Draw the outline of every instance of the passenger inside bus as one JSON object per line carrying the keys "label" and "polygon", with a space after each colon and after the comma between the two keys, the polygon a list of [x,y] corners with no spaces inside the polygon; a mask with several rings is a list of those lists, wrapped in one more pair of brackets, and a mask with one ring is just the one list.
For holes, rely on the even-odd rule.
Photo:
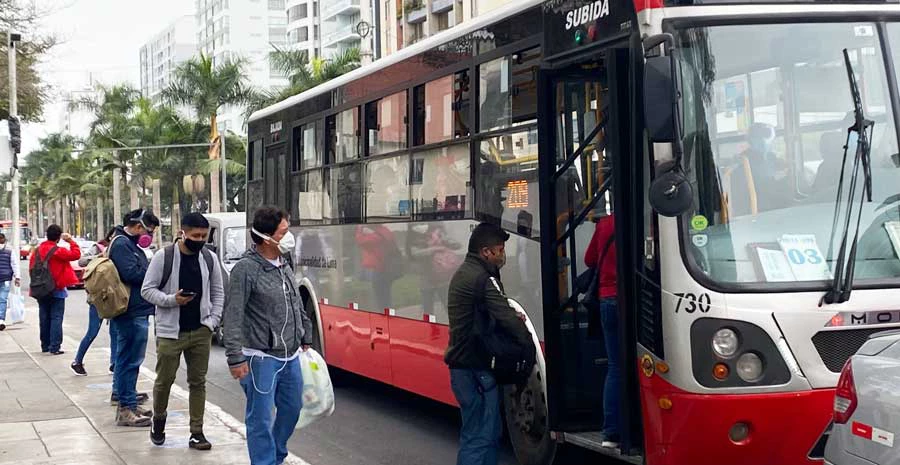
{"label": "passenger inside bus", "polygon": [[787,178],[778,176],[778,159],[773,149],[775,131],[773,127],[764,123],[753,123],[748,132],[749,147],[738,156],[736,164],[729,169],[731,192],[729,199],[729,214],[733,216],[743,216],[785,207],[785,199],[791,199]]}
{"label": "passenger inside bus", "polygon": [[819,148],[822,157],[822,161],[817,170],[815,180],[812,187],[812,192],[819,192],[824,191],[836,186],[840,178],[843,154],[843,148],[845,140],[845,135],[840,131],[831,131],[821,134]]}

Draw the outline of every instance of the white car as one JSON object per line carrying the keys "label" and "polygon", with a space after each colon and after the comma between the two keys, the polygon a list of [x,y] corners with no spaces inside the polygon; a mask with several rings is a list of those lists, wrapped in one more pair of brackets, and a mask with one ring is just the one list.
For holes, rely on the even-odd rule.
{"label": "white car", "polygon": [[834,404],[834,423],[825,448],[825,463],[832,465],[900,465],[900,329],[873,334],[852,358],[846,362],[837,385]]}

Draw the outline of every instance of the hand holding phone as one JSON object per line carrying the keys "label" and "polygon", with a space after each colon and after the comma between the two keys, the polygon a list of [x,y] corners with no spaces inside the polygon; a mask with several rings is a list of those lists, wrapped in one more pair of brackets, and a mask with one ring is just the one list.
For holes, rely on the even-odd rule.
{"label": "hand holding phone", "polygon": [[188,291],[181,289],[175,295],[177,304],[180,306],[186,305],[188,303],[193,300],[196,295],[196,293],[192,291]]}

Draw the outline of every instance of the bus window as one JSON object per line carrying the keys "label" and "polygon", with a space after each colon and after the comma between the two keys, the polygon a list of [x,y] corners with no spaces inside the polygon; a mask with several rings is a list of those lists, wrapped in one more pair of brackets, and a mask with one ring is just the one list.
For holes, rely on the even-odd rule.
{"label": "bus window", "polygon": [[407,91],[402,91],[366,105],[366,129],[368,133],[368,156],[389,153],[407,148],[407,125],[406,121],[407,111]]}
{"label": "bus window", "polygon": [[370,161],[366,168],[367,188],[366,204],[366,220],[372,222],[409,218],[410,213],[409,190],[409,169],[410,165],[408,155]]}
{"label": "bus window", "polygon": [[263,177],[263,143],[262,139],[253,141],[250,145],[250,156],[248,160],[248,178],[250,181],[261,180]]}
{"label": "bus window", "polygon": [[536,48],[503,57],[483,64],[479,68],[479,126],[481,131],[488,131],[531,123],[536,118],[537,102],[537,71],[540,58],[540,49]]}
{"label": "bus window", "polygon": [[479,162],[476,175],[476,208],[479,218],[500,224],[507,230],[514,231],[526,236],[536,238],[540,236],[540,230],[538,172],[538,140],[536,127],[522,131],[500,135],[482,140],[479,145]]}
{"label": "bus window", "polygon": [[363,187],[362,172],[363,164],[352,164],[331,168],[326,170],[329,197],[331,203],[330,208],[326,209],[325,218],[330,219],[333,224],[347,224],[358,223],[362,221],[362,209]]}
{"label": "bus window", "polygon": [[313,224],[320,223],[323,219],[323,204],[324,200],[323,177],[323,171],[320,169],[302,173],[294,176],[294,186],[292,190],[297,196],[296,201],[292,202],[294,210],[291,215],[298,219],[301,224]]}
{"label": "bus window", "polygon": [[438,79],[417,88],[414,94],[416,111],[414,127],[415,135],[414,145],[432,144],[469,136],[468,120],[469,114],[469,84],[468,71],[455,74]]}
{"label": "bus window", "polygon": [[358,158],[359,154],[359,112],[358,108],[353,108],[335,115],[329,116],[326,120],[326,158],[329,163],[340,163]]}
{"label": "bus window", "polygon": [[468,192],[470,173],[470,156],[468,144],[460,144],[447,147],[429,150],[413,154],[410,165],[409,177],[412,188],[412,211],[416,220],[435,219],[448,219],[463,218],[468,210],[467,201],[471,197]]}

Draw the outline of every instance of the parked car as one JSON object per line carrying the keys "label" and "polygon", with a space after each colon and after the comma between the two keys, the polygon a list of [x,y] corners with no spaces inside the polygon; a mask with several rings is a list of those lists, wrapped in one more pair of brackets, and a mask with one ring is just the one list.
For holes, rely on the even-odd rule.
{"label": "parked car", "polygon": [[[98,246],[96,242],[82,239],[75,239],[82,253],[82,257],[89,255],[96,255],[99,251]],[[79,262],[79,260],[69,262],[73,269],[78,280],[78,283],[68,287],[71,289],[84,289],[84,281],[83,277],[84,273],[84,269]]]}
{"label": "parked car", "polygon": [[[204,215],[210,223],[210,232],[207,247],[217,255],[222,271],[226,293],[228,287],[230,271],[247,249],[247,238],[248,232],[245,213],[215,213]],[[215,343],[222,344],[223,329],[220,324],[213,335]]]}
{"label": "parked car", "polygon": [[900,431],[900,381],[900,330],[890,330],[871,335],[865,344],[845,363],[836,388],[834,406],[834,423],[825,448],[825,463],[832,465],[900,465],[900,437],[894,438]]}

